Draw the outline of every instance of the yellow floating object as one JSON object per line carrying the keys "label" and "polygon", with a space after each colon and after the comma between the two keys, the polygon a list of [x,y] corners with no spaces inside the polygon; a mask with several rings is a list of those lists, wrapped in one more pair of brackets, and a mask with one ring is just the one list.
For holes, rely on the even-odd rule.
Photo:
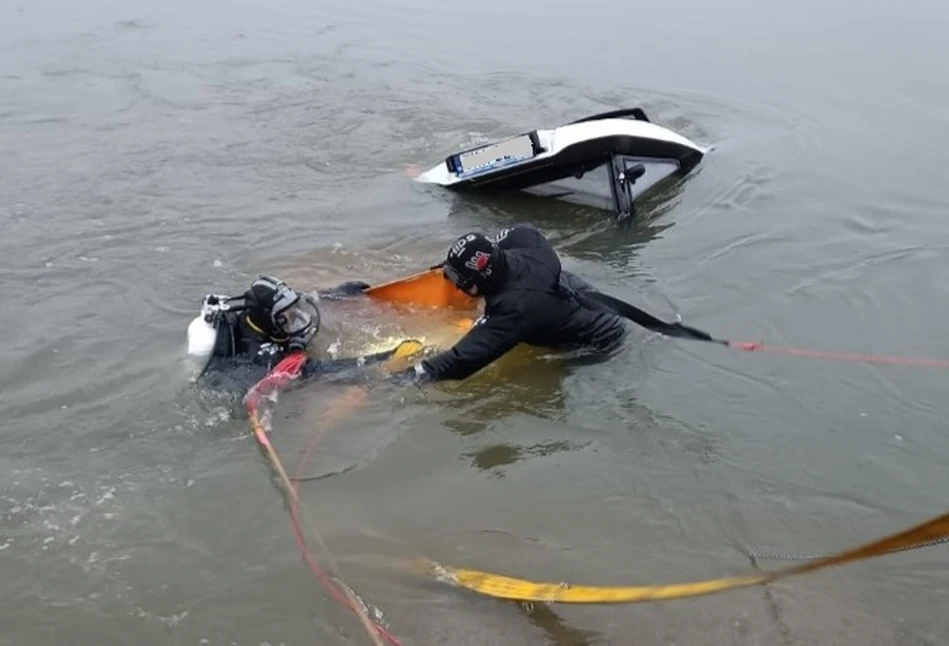
{"label": "yellow floating object", "polygon": [[410,339],[402,342],[397,346],[390,357],[382,364],[382,368],[385,372],[392,373],[406,369],[409,367],[411,359],[419,355],[425,347],[422,342],[414,339]]}
{"label": "yellow floating object", "polygon": [[424,344],[420,341],[415,339],[410,339],[402,342],[396,347],[391,358],[392,359],[398,359],[410,357],[417,354],[424,348]]}
{"label": "yellow floating object", "polygon": [[455,568],[428,561],[422,563],[429,575],[438,580],[491,597],[512,600],[554,603],[594,604],[634,603],[676,599],[710,594],[765,583],[830,567],[921,546],[932,541],[949,538],[949,512],[904,531],[841,553],[777,571],[746,576],[722,578],[688,583],[640,586],[599,586],[573,585],[566,583],[538,582],[470,569]]}

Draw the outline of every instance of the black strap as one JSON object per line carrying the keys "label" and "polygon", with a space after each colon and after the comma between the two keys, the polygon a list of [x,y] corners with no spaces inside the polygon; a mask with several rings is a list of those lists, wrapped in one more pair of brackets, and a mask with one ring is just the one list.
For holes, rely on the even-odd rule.
{"label": "black strap", "polygon": [[596,291],[578,290],[571,290],[577,299],[583,304],[592,309],[611,312],[626,318],[647,329],[672,337],[683,338],[718,343],[727,345],[727,341],[713,338],[710,334],[696,328],[676,322],[674,323],[665,322],[638,308],[617,298]]}

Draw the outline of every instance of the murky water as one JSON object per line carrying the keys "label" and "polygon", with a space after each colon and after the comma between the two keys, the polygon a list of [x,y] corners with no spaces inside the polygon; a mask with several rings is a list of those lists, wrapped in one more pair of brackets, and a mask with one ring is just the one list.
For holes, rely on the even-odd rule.
{"label": "murky water", "polygon": [[[819,349],[949,358],[944,321],[949,200],[942,191],[949,124],[942,34],[949,12],[942,3],[654,3],[412,3],[87,2],[10,2],[0,5],[0,265],[4,298],[0,377],[0,644],[367,644],[356,619],[330,601],[300,559],[282,500],[234,399],[190,388],[180,361],[185,328],[206,291],[240,291],[257,272],[279,273],[309,289],[355,278],[376,282],[427,267],[462,231],[530,220],[551,233],[568,267],[615,295],[723,336]],[[467,382],[409,391],[380,386],[323,438],[306,472],[302,490],[305,511],[350,583],[406,644],[939,644],[949,639],[944,548],[907,553],[752,590],[657,605],[524,609],[447,588],[406,571],[399,564],[416,556],[538,579],[601,584],[673,582],[748,571],[741,548],[807,554],[849,546],[944,511],[949,443],[944,433],[946,374],[941,369],[865,365],[747,354],[637,334],[611,363],[573,368],[527,353]],[[632,231],[619,231],[599,213],[579,208],[461,198],[408,181],[405,166],[429,167],[460,145],[636,104],[657,121],[715,149],[689,181],[652,202]],[[343,386],[327,383],[282,397],[273,438],[290,469]],[[345,305],[324,311],[323,350],[375,342],[387,334],[417,334],[420,322],[385,318]]]}

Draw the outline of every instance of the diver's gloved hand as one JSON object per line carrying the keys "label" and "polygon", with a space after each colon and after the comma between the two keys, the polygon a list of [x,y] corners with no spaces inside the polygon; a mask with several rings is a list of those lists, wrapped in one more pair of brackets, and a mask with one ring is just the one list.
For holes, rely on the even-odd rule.
{"label": "diver's gloved hand", "polygon": [[363,281],[347,281],[333,288],[325,290],[321,290],[317,292],[319,298],[324,299],[332,300],[345,298],[359,295],[372,286]]}
{"label": "diver's gloved hand", "polygon": [[397,384],[402,385],[420,384],[429,380],[430,378],[428,371],[424,367],[423,363],[420,362],[407,369],[393,373],[389,376],[388,380]]}
{"label": "diver's gloved hand", "polygon": [[336,287],[334,291],[344,295],[356,295],[370,288],[369,284],[363,281],[347,281]]}

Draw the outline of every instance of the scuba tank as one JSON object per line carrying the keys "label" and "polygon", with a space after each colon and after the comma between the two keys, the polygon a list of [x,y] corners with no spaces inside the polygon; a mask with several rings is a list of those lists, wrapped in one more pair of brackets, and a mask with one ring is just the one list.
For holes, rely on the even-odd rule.
{"label": "scuba tank", "polygon": [[220,332],[220,324],[225,312],[245,309],[244,305],[233,306],[228,303],[235,300],[242,300],[244,296],[232,297],[210,294],[202,300],[201,313],[190,322],[187,329],[186,351],[188,359],[194,369],[194,379],[200,377],[207,369],[216,346]]}

